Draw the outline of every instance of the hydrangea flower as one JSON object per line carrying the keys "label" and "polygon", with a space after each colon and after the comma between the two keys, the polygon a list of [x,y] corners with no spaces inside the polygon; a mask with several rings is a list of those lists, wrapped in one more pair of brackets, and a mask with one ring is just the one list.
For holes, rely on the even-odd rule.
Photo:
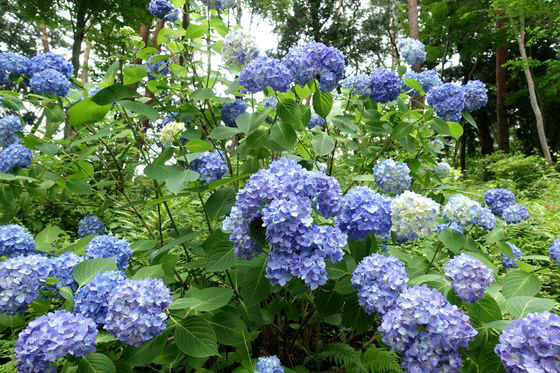
{"label": "hydrangea flower", "polygon": [[178,10],[174,8],[173,4],[168,0],[151,0],[148,5],[148,10],[153,16],[162,20],[174,22],[178,19]]}
{"label": "hydrangea flower", "polygon": [[30,304],[37,298],[40,287],[44,284],[47,277],[51,274],[52,266],[48,258],[41,255],[20,255],[6,260],[0,263],[0,313],[11,315],[23,313]]}
{"label": "hydrangea flower", "polygon": [[436,231],[438,225],[437,216],[439,212],[440,205],[431,199],[417,194],[410,191],[405,191],[393,200],[391,206],[392,229],[397,235],[403,239],[412,239],[424,237],[429,235]]}
{"label": "hydrangea flower", "polygon": [[482,298],[486,290],[495,279],[492,271],[479,260],[464,253],[450,260],[444,267],[444,272],[448,278],[452,280],[452,287],[459,298],[467,302],[474,303]]}
{"label": "hydrangea flower", "polygon": [[32,235],[30,233],[26,228],[20,225],[12,224],[8,225],[4,225],[0,226],[0,256],[5,256],[9,257],[19,255],[27,255],[35,252],[35,242]]}
{"label": "hydrangea flower", "polygon": [[170,70],[168,65],[168,61],[165,59],[160,59],[161,55],[160,54],[156,54],[151,56],[147,64],[148,68],[148,79],[153,80],[158,79],[156,75],[160,75],[165,76],[169,74]]}
{"label": "hydrangea flower", "polygon": [[396,162],[392,159],[387,159],[375,165],[373,169],[373,176],[377,186],[381,192],[391,195],[397,195],[405,191],[410,187],[412,180],[410,176],[410,170],[406,163],[402,162]]}
{"label": "hydrangea flower", "polygon": [[129,263],[128,263],[132,253],[129,243],[127,241],[118,239],[111,234],[107,234],[94,237],[85,248],[86,254],[88,259],[97,258],[115,258],[118,269],[124,269],[128,267]]}
{"label": "hydrangea flower", "polygon": [[423,43],[416,39],[407,37],[399,41],[397,47],[400,55],[410,66],[419,65],[425,62],[426,58],[426,54],[425,47]]}
{"label": "hydrangea flower", "polygon": [[225,36],[222,46],[222,55],[225,65],[229,66],[242,65],[246,64],[259,55],[259,52],[257,47],[255,38],[251,35],[243,30],[239,29],[233,29]]}
{"label": "hydrangea flower", "polygon": [[290,87],[291,83],[291,74],[289,69],[280,61],[271,57],[263,56],[255,58],[248,63],[240,73],[239,82],[247,91],[254,93],[264,90],[268,86],[272,87],[273,90],[283,92],[287,91]]}
{"label": "hydrangea flower", "polygon": [[560,264],[560,239],[558,239],[554,241],[552,245],[549,249],[549,253],[552,260],[554,262],[557,264]]}
{"label": "hydrangea flower", "polygon": [[18,372],[32,373],[47,372],[50,364],[62,357],[69,355],[78,357],[89,355],[95,351],[95,343],[98,332],[95,323],[89,318],[62,310],[58,310],[42,316],[30,322],[26,328],[20,333],[16,345],[16,355]]}
{"label": "hydrangea flower", "polygon": [[312,113],[310,120],[307,125],[309,129],[311,129],[315,127],[322,126],[326,123],[324,119],[319,115],[315,113]]}
{"label": "hydrangea flower", "polygon": [[50,52],[46,52],[48,53],[39,54],[31,59],[27,74],[29,77],[33,77],[36,74],[42,72],[46,70],[54,70],[58,72],[68,79],[73,75],[74,69],[71,63],[67,61],[63,55],[57,54]]}
{"label": "hydrangea flower", "polygon": [[85,215],[79,222],[78,233],[79,237],[84,237],[90,235],[105,235],[105,227],[103,223],[97,216],[91,215]]}
{"label": "hydrangea flower", "polygon": [[278,100],[276,96],[269,96],[268,98],[267,96],[263,102],[264,107],[267,108],[274,108],[277,106],[278,102]]}
{"label": "hydrangea flower", "polygon": [[467,226],[475,223],[478,219],[481,213],[482,208],[479,203],[461,194],[453,194],[442,209],[443,217],[450,222],[454,222],[462,226]]}
{"label": "hydrangea flower", "polygon": [[415,96],[419,94],[416,90],[410,87],[405,81],[405,79],[412,79],[418,82],[418,73],[414,71],[407,71],[406,73],[402,75],[401,85],[401,89],[408,95],[411,96]]}
{"label": "hydrangea flower", "polygon": [[446,178],[451,176],[452,170],[451,166],[446,162],[438,162],[435,167],[434,172],[437,177],[441,179]]}
{"label": "hydrangea flower", "polygon": [[171,302],[171,297],[168,289],[160,279],[147,278],[142,280],[126,280],[116,287],[109,297],[106,316],[104,322],[104,328],[124,343],[134,346],[138,346],[162,333],[166,326],[167,314],[163,311]]}
{"label": "hydrangea flower", "polygon": [[75,304],[75,312],[83,315],[92,319],[98,324],[102,324],[105,320],[107,313],[108,300],[112,292],[121,284],[126,280],[124,273],[117,271],[111,271],[109,272],[100,272],[89,282],[76,293],[74,298]]}
{"label": "hydrangea flower", "polygon": [[361,240],[366,238],[370,232],[379,236],[386,236],[389,232],[391,228],[391,200],[378,194],[369,188],[364,186],[360,186],[352,189],[344,196],[340,213],[337,219],[339,228],[348,235],[348,237],[354,240]]}
{"label": "hydrangea flower", "polygon": [[500,358],[507,371],[514,373],[551,373],[560,371],[560,316],[549,312],[544,312],[540,313],[530,313],[524,318],[520,320],[513,320],[509,326],[505,329],[499,338],[499,342],[496,346],[494,351]]}
{"label": "hydrangea flower", "polygon": [[507,244],[510,248],[511,249],[513,254],[513,258],[503,254],[502,253],[500,259],[504,268],[513,268],[518,267],[514,260],[520,260],[521,256],[523,255],[521,250],[515,245],[511,243],[507,242]]}
{"label": "hydrangea flower", "polygon": [[486,85],[482,82],[478,80],[469,81],[462,87],[465,99],[465,104],[464,111],[468,112],[472,112],[477,110],[487,105],[488,99],[487,90]]}
{"label": "hydrangea flower", "polygon": [[438,74],[435,70],[427,70],[420,72],[417,76],[417,80],[423,88],[424,92],[428,92],[431,88],[438,86],[442,84],[442,82]]}
{"label": "hydrangea flower", "polygon": [[26,74],[27,70],[29,69],[30,61],[27,57],[17,54],[8,52],[0,53],[0,84],[11,84],[12,82],[10,79],[10,74],[17,76],[21,76]]}
{"label": "hydrangea flower", "polygon": [[452,223],[443,223],[438,226],[437,231],[440,233],[444,230],[449,228],[457,231],[461,233],[464,233],[464,227],[454,222],[450,222]]}
{"label": "hydrangea flower", "polygon": [[245,102],[241,99],[237,99],[233,102],[224,104],[221,110],[221,116],[222,120],[227,126],[232,127],[237,127],[236,120],[239,115],[245,113],[247,106]]}
{"label": "hydrangea flower", "polygon": [[282,367],[280,359],[275,355],[264,357],[259,357],[255,367],[254,373],[284,373],[285,369]]}
{"label": "hydrangea flower", "polygon": [[511,205],[503,209],[501,217],[509,224],[514,224],[519,223],[528,219],[529,219],[529,213],[527,208],[523,206],[515,204],[516,205]]}
{"label": "hydrangea flower", "polygon": [[370,97],[373,101],[381,103],[387,103],[397,99],[401,90],[401,82],[397,74],[393,71],[382,68],[378,68],[371,73],[370,78]]}
{"label": "hydrangea flower", "polygon": [[370,77],[365,74],[354,75],[349,77],[345,79],[340,83],[343,88],[351,89],[352,94],[361,96],[368,97],[370,92]]}
{"label": "hydrangea flower", "polygon": [[185,130],[185,123],[172,122],[167,124],[163,128],[161,132],[160,139],[161,143],[165,145],[170,145],[179,138],[179,137]]}
{"label": "hydrangea flower", "polygon": [[374,253],[362,259],[352,274],[351,282],[358,292],[358,298],[360,306],[369,314],[376,312],[382,315],[389,311],[393,306],[399,295],[407,287],[408,279],[404,265],[398,258],[390,256],[385,256]]}
{"label": "hydrangea flower", "polygon": [[228,172],[228,168],[222,152],[220,151],[208,151],[202,153],[199,158],[192,161],[190,165],[191,169],[199,173],[201,178],[204,180],[205,184],[209,184],[212,182],[221,178]]}
{"label": "hydrangea flower", "polygon": [[482,208],[480,214],[475,222],[475,224],[479,226],[488,231],[493,230],[496,226],[496,218],[495,216],[490,209],[486,208]]}
{"label": "hydrangea flower", "polygon": [[484,193],[484,198],[486,203],[493,213],[498,216],[501,216],[504,209],[507,207],[516,203],[516,198],[512,191],[505,189],[490,189]]}
{"label": "hydrangea flower", "polygon": [[77,255],[73,253],[64,253],[57,257],[53,257],[49,259],[52,266],[52,271],[49,277],[55,277],[60,281],[55,285],[59,289],[65,287],[70,287],[74,292],[78,286],[73,277],[73,271],[77,265],[84,261],[84,257]]}
{"label": "hydrangea flower", "polygon": [[453,121],[458,122],[461,118],[461,114],[465,105],[465,100],[463,90],[458,86],[450,83],[446,83],[441,85],[433,87],[428,91],[426,96],[428,105],[433,107],[438,117],[448,121]]}
{"label": "hydrangea flower", "polygon": [[424,340],[416,340],[407,351],[406,350],[401,359],[401,364],[405,372],[432,373],[458,373],[463,365],[463,362],[459,352],[453,351],[434,345],[428,341]]}
{"label": "hydrangea flower", "polygon": [[316,77],[319,73],[315,58],[312,56],[304,46],[292,46],[289,50],[287,54],[283,57],[282,62],[290,69],[292,77],[294,83],[303,86]]}
{"label": "hydrangea flower", "polygon": [[6,116],[0,119],[0,147],[5,147],[19,141],[19,138],[17,132],[22,131],[23,127],[18,116]]}
{"label": "hydrangea flower", "polygon": [[24,146],[16,143],[10,145],[3,149],[0,153],[0,172],[5,173],[11,173],[17,168],[26,168],[30,166],[32,161],[32,154],[31,150]]}
{"label": "hydrangea flower", "polygon": [[50,95],[54,95],[58,97],[65,97],[68,93],[72,83],[61,73],[53,69],[47,69],[36,73],[32,77],[29,85],[32,92],[37,94]]}

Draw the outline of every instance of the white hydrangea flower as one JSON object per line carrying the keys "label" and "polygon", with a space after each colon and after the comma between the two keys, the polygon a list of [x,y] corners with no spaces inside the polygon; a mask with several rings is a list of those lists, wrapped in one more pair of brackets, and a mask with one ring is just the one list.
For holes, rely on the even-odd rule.
{"label": "white hydrangea flower", "polygon": [[248,63],[258,55],[258,51],[255,38],[243,30],[238,29],[234,29],[227,34],[223,42],[222,49],[222,55],[225,65],[242,65]]}
{"label": "white hydrangea flower", "polygon": [[393,224],[392,229],[400,239],[413,239],[428,236],[437,230],[438,224],[437,217],[440,209],[440,205],[431,199],[410,191],[406,191],[393,199],[391,206],[392,211],[391,215]]}
{"label": "white hydrangea flower", "polygon": [[447,203],[442,210],[444,218],[450,222],[454,222],[462,226],[467,226],[476,222],[482,212],[482,208],[479,203],[461,194],[454,194],[449,199]]}
{"label": "white hydrangea flower", "polygon": [[160,139],[162,144],[167,145],[172,144],[174,140],[178,138],[178,137],[185,129],[185,123],[171,122],[164,126],[161,132]]}

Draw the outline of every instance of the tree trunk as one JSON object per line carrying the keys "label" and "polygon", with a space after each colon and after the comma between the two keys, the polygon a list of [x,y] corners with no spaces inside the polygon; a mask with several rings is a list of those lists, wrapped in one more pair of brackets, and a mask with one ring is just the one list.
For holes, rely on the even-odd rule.
{"label": "tree trunk", "polygon": [[72,50],[72,55],[71,60],[74,68],[74,72],[75,76],[78,76],[80,65],[80,57],[81,53],[82,43],[85,37],[86,23],[86,8],[84,3],[80,2],[76,2],[76,23],[74,31]]}
{"label": "tree trunk", "polygon": [[494,147],[493,140],[491,136],[490,127],[488,121],[488,113],[484,110],[479,117],[478,126],[478,136],[480,144],[481,150],[481,155],[488,155],[494,152]]}
{"label": "tree trunk", "polygon": [[538,102],[532,74],[530,70],[525,44],[525,26],[524,17],[523,14],[520,18],[520,24],[518,32],[516,32],[516,36],[523,64],[523,68],[527,82],[531,106],[535,116],[539,140],[544,157],[549,164],[553,164],[545,133],[543,117]]}
{"label": "tree trunk", "polygon": [[[411,38],[419,40],[419,30],[418,13],[418,9],[417,0],[408,0],[408,15],[409,31],[409,35]],[[416,72],[421,72],[421,65],[415,65],[411,68]]]}
{"label": "tree trunk", "polygon": [[92,42],[88,39],[86,39],[85,43],[85,47],[81,74],[80,78],[83,83],[87,83],[88,81],[89,65],[89,61]]}
{"label": "tree trunk", "polygon": [[43,48],[43,52],[45,53],[49,52],[49,47],[48,30],[45,23],[42,21],[40,21],[38,27],[40,31],[41,36],[41,40]]}
{"label": "tree trunk", "polygon": [[[504,65],[507,61],[508,48],[502,45],[496,48],[496,108],[497,130],[497,136],[498,148],[505,153],[509,153],[509,127],[507,115],[506,99],[507,87],[507,72]],[[502,13],[498,12],[497,16],[496,25],[498,32],[503,32],[505,24],[505,20]]]}

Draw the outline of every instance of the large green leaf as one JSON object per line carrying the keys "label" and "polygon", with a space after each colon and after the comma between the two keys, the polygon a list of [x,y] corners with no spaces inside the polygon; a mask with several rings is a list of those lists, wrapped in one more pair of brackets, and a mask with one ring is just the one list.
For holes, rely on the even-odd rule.
{"label": "large green leaf", "polygon": [[228,214],[235,203],[236,195],[236,191],[232,188],[223,188],[215,191],[208,199],[205,204],[207,213],[209,218],[213,220],[220,218]]}
{"label": "large green leaf", "polygon": [[123,81],[125,85],[134,84],[142,79],[147,76],[147,67],[142,65],[128,65],[123,67]]}
{"label": "large green leaf", "polygon": [[108,105],[123,99],[128,98],[135,97],[139,94],[133,89],[122,85],[116,84],[101,90],[94,95],[91,99],[93,102],[101,106]]}
{"label": "large green leaf", "polygon": [[213,327],[205,320],[199,316],[189,316],[175,326],[175,341],[180,350],[189,356],[202,358],[218,354],[216,336]]}
{"label": "large green leaf", "polygon": [[200,175],[196,172],[190,169],[182,169],[178,167],[174,167],[176,168],[166,170],[172,171],[170,175],[168,175],[165,181],[167,187],[173,194],[177,194],[189,184],[187,183],[194,181],[198,179]]}
{"label": "large green leaf", "polygon": [[260,256],[252,260],[251,265],[247,271],[243,273],[240,284],[241,288],[241,294],[247,307],[249,307],[258,303],[264,299],[270,294],[271,288],[270,282],[266,277],[266,261],[264,256]]}
{"label": "large green leaf", "polygon": [[327,118],[327,117],[331,110],[333,105],[333,95],[329,92],[323,92],[319,90],[314,93],[313,98],[313,107],[316,113],[323,118]]}
{"label": "large green leaf", "polygon": [[331,153],[335,146],[335,141],[325,132],[321,131],[321,132],[314,134],[311,142],[313,148],[315,152],[318,156],[324,156]]}
{"label": "large green leaf", "polygon": [[81,263],[74,269],[73,276],[76,281],[80,287],[86,284],[90,281],[95,277],[97,273],[111,271],[115,271],[117,268],[115,258],[95,258],[93,259],[86,260]]}
{"label": "large green leaf", "polygon": [[198,139],[193,139],[188,142],[186,146],[189,151],[194,152],[204,152],[213,150],[213,149],[212,145],[205,141]]}
{"label": "large green leaf", "polygon": [[235,261],[234,248],[229,236],[220,230],[215,230],[202,245],[208,256],[207,259],[206,272],[219,272],[230,269],[233,265]]}
{"label": "large green leaf", "polygon": [[461,249],[467,247],[467,245],[464,234],[454,229],[446,228],[438,236],[442,243],[455,254],[459,253]]}
{"label": "large green leaf", "polygon": [[124,355],[123,360],[133,365],[140,365],[147,364],[151,362],[158,356],[159,356],[165,347],[167,340],[167,332],[148,341],[140,346],[134,348],[130,347],[126,350]]}
{"label": "large green leaf", "polygon": [[491,297],[489,295],[485,295],[482,299],[478,300],[476,303],[468,305],[469,313],[472,318],[473,323],[478,326],[487,323],[502,319],[502,314],[499,306],[495,300]]}
{"label": "large green leaf", "polygon": [[291,99],[282,99],[278,104],[276,109],[277,113],[281,120],[287,123],[293,124],[298,128],[301,124],[301,110],[299,104],[295,100]]}
{"label": "large green leaf", "polygon": [[69,109],[67,114],[70,124],[74,126],[80,126],[86,124],[92,124],[103,120],[108,111],[111,109],[111,104],[103,105],[102,106],[97,104],[90,99],[83,99]]}
{"label": "large green leaf", "polygon": [[297,136],[295,131],[292,126],[288,122],[280,121],[273,125],[270,134],[270,140],[277,144],[285,150],[289,150],[293,148],[297,141]]}
{"label": "large green leaf", "polygon": [[528,296],[532,297],[538,293],[541,287],[541,283],[536,275],[517,270],[508,273],[503,280],[503,286],[502,293],[507,299],[519,296]]}
{"label": "large green leaf", "polygon": [[78,373],[116,373],[116,369],[115,365],[111,359],[104,354],[95,352],[80,359],[78,366]]}
{"label": "large green leaf", "polygon": [[157,110],[146,104],[138,101],[123,100],[118,103],[123,107],[128,110],[139,114],[151,120],[155,120],[159,118],[159,114]]}
{"label": "large green leaf", "polygon": [[173,301],[169,307],[170,310],[188,309],[191,311],[212,311],[220,308],[226,305],[231,299],[233,295],[233,289],[213,287],[193,290],[188,297],[183,298],[179,298]]}
{"label": "large green leaf", "polygon": [[529,296],[515,296],[507,299],[506,304],[506,308],[511,315],[516,319],[524,318],[527,314],[535,312],[540,312],[549,311],[556,305],[553,299],[540,298]]}
{"label": "large green leaf", "polygon": [[449,132],[452,137],[456,139],[458,139],[462,136],[463,132],[463,128],[459,123],[453,122],[447,122],[447,124],[449,128]]}
{"label": "large green leaf", "polygon": [[239,128],[221,126],[219,127],[214,128],[208,137],[218,140],[224,140],[229,139],[233,136],[242,132]]}
{"label": "large green leaf", "polygon": [[52,251],[52,244],[56,242],[61,234],[65,232],[57,226],[49,225],[37,234],[35,238],[36,248],[38,251],[47,252]]}
{"label": "large green leaf", "polygon": [[214,329],[217,339],[220,344],[229,345],[237,345],[242,344],[248,340],[248,332],[245,324],[237,314],[229,312],[222,311],[217,313],[208,321]]}

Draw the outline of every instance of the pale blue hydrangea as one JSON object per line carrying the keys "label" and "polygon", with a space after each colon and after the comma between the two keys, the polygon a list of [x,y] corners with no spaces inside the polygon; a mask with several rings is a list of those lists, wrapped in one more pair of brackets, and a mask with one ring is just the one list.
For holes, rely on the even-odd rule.
{"label": "pale blue hydrangea", "polygon": [[117,238],[110,234],[107,234],[94,237],[85,248],[85,251],[88,259],[99,258],[113,258],[116,260],[117,266],[120,270],[127,268],[129,264],[129,260],[132,254],[130,246],[128,242]]}
{"label": "pale blue hydrangea", "polygon": [[243,30],[239,29],[233,29],[225,36],[222,46],[222,56],[225,65],[229,66],[242,65],[246,64],[259,55],[259,52],[257,47],[255,38],[251,35]]}
{"label": "pale blue hydrangea", "polygon": [[265,90],[269,85],[274,91],[285,92],[290,88],[291,82],[291,71],[280,61],[271,57],[261,56],[253,59],[244,67],[240,74],[239,81],[242,86],[248,91],[252,93]]}
{"label": "pale blue hydrangea", "polygon": [[431,89],[442,84],[442,82],[438,73],[434,70],[427,70],[420,72],[417,77],[417,81],[419,82],[423,89],[426,93]]}
{"label": "pale blue hydrangea", "polygon": [[78,233],[79,237],[84,237],[90,235],[105,235],[105,227],[103,223],[97,216],[91,215],[87,215],[79,221]]}
{"label": "pale blue hydrangea", "polygon": [[370,93],[370,77],[365,74],[354,75],[349,77],[345,79],[340,83],[343,88],[351,89],[351,93],[354,95],[358,95],[364,97],[368,97]]}
{"label": "pale blue hydrangea", "polygon": [[431,150],[437,154],[437,153],[441,153],[445,146],[442,141],[438,138],[434,138],[430,143],[430,144],[432,148]]}
{"label": "pale blue hydrangea", "polygon": [[50,52],[46,52],[48,53],[43,53],[31,58],[27,74],[29,77],[33,77],[36,74],[42,72],[46,70],[54,70],[58,72],[68,79],[73,75],[74,69],[71,63],[67,61],[63,55],[57,54]]}
{"label": "pale blue hydrangea", "polygon": [[507,242],[507,244],[510,248],[513,254],[513,258],[510,257],[504,254],[501,254],[500,258],[501,262],[505,269],[506,268],[514,268],[518,267],[514,260],[520,260],[523,254],[521,250],[515,245],[511,243]]}
{"label": "pale blue hydrangea", "polygon": [[31,91],[36,94],[49,95],[53,95],[59,97],[66,97],[72,84],[65,75],[53,69],[47,69],[36,73],[32,77],[29,84]]}
{"label": "pale blue hydrangea", "polygon": [[560,264],[560,239],[558,239],[554,241],[552,245],[549,249],[549,253],[552,261],[557,264]]}
{"label": "pale blue hydrangea", "polygon": [[501,218],[505,220],[509,224],[516,224],[524,221],[529,219],[529,212],[527,208],[523,206],[515,204],[516,205],[511,205],[505,208],[502,212]]}
{"label": "pale blue hydrangea", "polygon": [[6,260],[0,263],[0,313],[11,315],[23,313],[26,309],[37,297],[39,293],[39,289],[44,285],[46,278],[52,273],[52,266],[48,258],[41,255],[21,255]]}
{"label": "pale blue hydrangea", "polygon": [[437,177],[441,179],[446,178],[451,176],[452,170],[451,166],[446,162],[438,162],[434,168],[434,172]]}
{"label": "pale blue hydrangea", "polygon": [[489,231],[495,228],[497,223],[496,221],[496,217],[495,216],[489,208],[482,208],[479,216],[475,223],[477,225],[488,231]]}
{"label": "pale blue hydrangea", "polygon": [[172,302],[169,290],[161,280],[152,278],[147,278],[142,280],[124,280],[111,294],[108,301],[107,312],[104,322],[104,328],[123,342],[129,345],[138,346],[159,335],[166,329],[167,314],[163,310]]}
{"label": "pale blue hydrangea", "polygon": [[465,100],[463,90],[458,86],[450,83],[446,83],[441,85],[433,87],[428,91],[426,96],[428,105],[433,107],[438,117],[448,121],[453,121],[458,122],[461,118],[461,114],[464,108]]}
{"label": "pale blue hydrangea", "polygon": [[488,99],[488,91],[485,84],[478,80],[473,80],[466,83],[462,88],[464,93],[465,103],[464,111],[468,112],[472,112],[477,110],[487,105]]}
{"label": "pale blue hydrangea", "polygon": [[369,314],[376,312],[382,315],[389,311],[394,305],[400,293],[407,287],[408,279],[404,264],[396,257],[382,255],[374,253],[362,259],[352,274],[351,282],[358,292],[358,298],[360,306]]}
{"label": "pale blue hydrangea", "polygon": [[57,288],[60,289],[64,287],[70,287],[74,292],[78,286],[73,277],[73,271],[77,265],[84,261],[84,257],[77,255],[73,253],[65,253],[58,256],[49,258],[50,262],[52,266],[52,271],[49,277],[53,277],[58,279],[59,281],[56,285]]}
{"label": "pale blue hydrangea", "polygon": [[208,151],[202,153],[198,158],[191,162],[190,166],[192,170],[193,170],[200,174],[200,177],[204,180],[205,184],[210,184],[210,183],[223,177],[228,172],[228,168],[222,152],[220,151]]}
{"label": "pale blue hydrangea", "polygon": [[0,147],[5,147],[14,143],[19,142],[19,138],[17,132],[22,131],[23,127],[20,120],[18,116],[6,116],[0,119]]}
{"label": "pale blue hydrangea", "polygon": [[18,372],[27,373],[42,373],[48,371],[49,365],[55,362],[60,358],[69,355],[79,357],[89,355],[95,351],[95,343],[98,332],[94,321],[81,315],[74,314],[63,310],[58,310],[41,316],[30,322],[27,326],[19,335],[16,344],[16,355]]}
{"label": "pale blue hydrangea", "polygon": [[440,205],[431,199],[417,194],[410,191],[406,191],[394,198],[391,204],[392,230],[396,233],[398,237],[409,240],[424,237],[433,233],[437,230],[438,224],[437,217],[440,209]]}
{"label": "pale blue hydrangea", "polygon": [[7,256],[7,257],[30,254],[35,252],[35,242],[30,232],[24,226],[14,224],[0,226],[0,256]]}
{"label": "pale blue hydrangea", "polygon": [[311,129],[315,127],[323,126],[326,122],[325,121],[321,116],[315,113],[312,113],[310,120],[307,125],[308,128]]}
{"label": "pale blue hydrangea", "polygon": [[174,8],[173,4],[168,0],[151,0],[148,5],[148,10],[153,16],[162,20],[174,22],[178,19],[178,10]]}
{"label": "pale blue hydrangea", "polygon": [[452,283],[452,287],[459,298],[466,302],[474,303],[482,298],[486,290],[495,279],[492,271],[479,260],[464,253],[450,260],[444,267],[444,272]]}
{"label": "pale blue hydrangea", "polygon": [[279,101],[278,100],[276,96],[269,96],[268,98],[267,96],[263,102],[264,107],[267,108],[275,108],[278,104]]}
{"label": "pale blue hydrangea", "polygon": [[315,79],[319,72],[316,62],[312,55],[308,53],[306,47],[300,46],[292,46],[289,50],[287,54],[283,57],[282,62],[290,69],[294,83],[303,86],[313,79]]}
{"label": "pale blue hydrangea", "polygon": [[29,58],[15,53],[5,52],[0,53],[0,84],[11,84],[10,74],[12,74],[16,77],[22,76],[26,74],[29,68],[30,62]]}
{"label": "pale blue hydrangea", "polygon": [[387,159],[375,165],[373,169],[373,176],[376,184],[381,192],[390,195],[397,195],[405,191],[410,187],[412,180],[410,174],[410,170],[406,163],[402,162],[396,162],[392,159]]}
{"label": "pale blue hydrangea", "polygon": [[391,219],[391,200],[378,194],[369,188],[364,186],[360,186],[352,189],[344,196],[340,213],[337,218],[338,225],[342,231],[346,233],[348,237],[354,240],[361,240],[366,238],[370,232],[379,236],[385,236],[389,233],[392,224]]}
{"label": "pale blue hydrangea", "polygon": [[511,205],[515,205],[516,201],[515,194],[514,196],[513,192],[507,189],[490,189],[484,193],[484,198],[486,203],[494,215],[501,216],[504,209]]}
{"label": "pale blue hydrangea", "polygon": [[24,146],[16,143],[10,145],[3,149],[0,153],[0,173],[11,173],[18,168],[26,168],[30,166],[32,161],[32,154],[31,150]]}
{"label": "pale blue hydrangea", "polygon": [[453,194],[442,209],[443,216],[447,221],[456,223],[462,226],[467,226],[475,223],[478,219],[481,213],[482,208],[479,203],[461,194]]}
{"label": "pale blue hydrangea", "polygon": [[437,230],[440,234],[443,230],[450,228],[448,229],[452,229],[461,233],[464,233],[464,227],[454,222],[450,222],[452,223],[443,223],[438,226]]}
{"label": "pale blue hydrangea", "polygon": [[232,127],[237,127],[236,120],[238,116],[246,112],[247,105],[243,100],[239,98],[232,102],[224,104],[221,110],[221,116],[222,120],[227,126]]}
{"label": "pale blue hydrangea", "polygon": [[524,318],[520,320],[513,320],[500,336],[494,351],[500,358],[508,373],[549,373],[560,372],[560,316],[550,312],[543,312],[541,313],[530,313]]}
{"label": "pale blue hydrangea", "polygon": [[372,101],[382,103],[387,103],[397,99],[401,90],[401,82],[399,76],[393,71],[382,68],[378,68],[371,73],[370,78],[370,92],[369,94]]}
{"label": "pale blue hydrangea", "polygon": [[450,351],[446,348],[441,346],[436,346],[428,340],[416,340],[404,354],[401,359],[401,364],[406,373],[459,373],[463,363],[460,353],[456,351]]}
{"label": "pale blue hydrangea", "polygon": [[264,357],[259,357],[255,367],[254,373],[284,373],[285,369],[282,367],[280,359],[275,355]]}
{"label": "pale blue hydrangea", "polygon": [[104,323],[107,313],[108,301],[113,291],[126,280],[124,273],[117,271],[111,271],[109,272],[103,272],[99,273],[76,293],[74,298],[75,304],[75,312],[83,315],[92,319],[98,324]]}
{"label": "pale blue hydrangea", "polygon": [[426,54],[425,47],[423,43],[416,39],[407,37],[408,38],[401,39],[398,43],[397,48],[401,58],[405,61],[410,65],[419,65],[425,62],[426,58]]}
{"label": "pale blue hydrangea", "polygon": [[161,59],[164,57],[160,54],[156,54],[151,56],[147,64],[148,68],[148,80],[156,80],[158,75],[167,76],[170,72],[167,59]]}

